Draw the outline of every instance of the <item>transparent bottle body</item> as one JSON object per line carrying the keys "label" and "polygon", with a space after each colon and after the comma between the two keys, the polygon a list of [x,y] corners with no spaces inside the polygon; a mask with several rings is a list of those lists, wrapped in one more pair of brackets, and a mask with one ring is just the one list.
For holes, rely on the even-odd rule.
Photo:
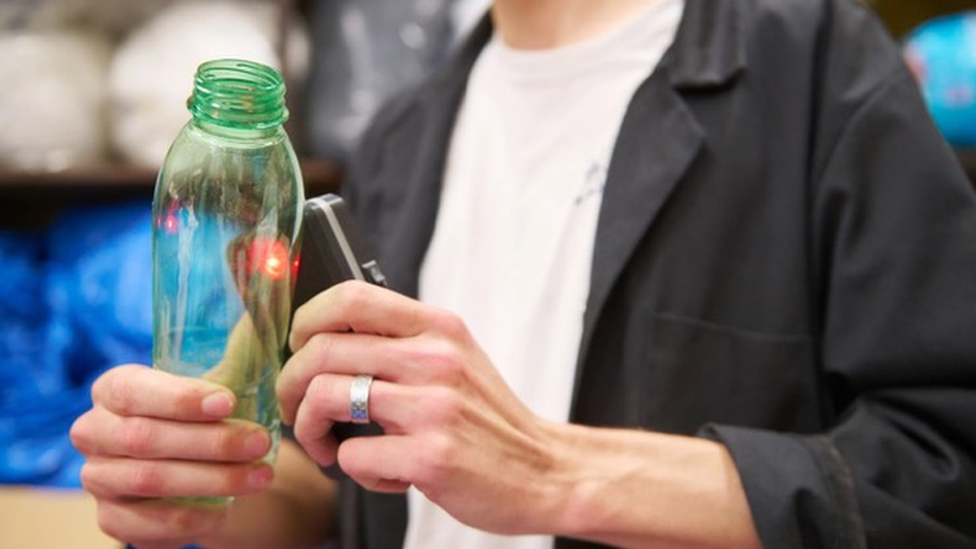
{"label": "transparent bottle body", "polygon": [[[273,444],[265,460],[274,462],[280,438],[280,423],[274,385],[282,363],[289,325],[293,282],[297,264],[301,208],[304,198],[299,165],[287,136],[281,128],[259,131],[226,130],[202,126],[192,121],[185,126],[172,145],[158,176],[153,204],[153,306],[154,316],[153,367],[179,375],[198,377],[220,383],[235,392],[237,403],[232,417],[258,422],[271,433]],[[221,503],[228,500],[219,498],[199,498],[208,503]]]}

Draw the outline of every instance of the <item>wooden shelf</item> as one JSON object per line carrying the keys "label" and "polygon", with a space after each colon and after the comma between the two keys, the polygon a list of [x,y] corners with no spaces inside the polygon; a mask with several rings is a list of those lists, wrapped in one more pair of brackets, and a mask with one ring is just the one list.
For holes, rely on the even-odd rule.
{"label": "wooden shelf", "polygon": [[156,174],[155,170],[129,166],[105,164],[48,173],[26,173],[16,172],[0,173],[0,194],[6,207],[7,201],[38,200],[65,202],[72,202],[78,199],[92,199],[136,197],[151,194]]}
{"label": "wooden shelf", "polygon": [[[97,200],[151,197],[156,177],[155,169],[121,165],[105,164],[49,173],[0,173],[0,196],[2,207],[6,207],[9,203],[27,200],[39,200],[65,202],[74,202],[78,200]],[[341,178],[341,169],[332,162],[314,159],[305,159],[300,162],[307,194],[311,196],[337,190]]]}
{"label": "wooden shelf", "polygon": [[[124,165],[105,164],[50,173],[24,173],[0,172],[0,229],[33,228],[43,227],[60,208],[90,204],[102,204],[127,200],[151,200],[156,178],[156,170]],[[314,159],[304,159],[300,161],[307,196],[311,197],[338,190],[343,172],[338,165],[329,161]]]}

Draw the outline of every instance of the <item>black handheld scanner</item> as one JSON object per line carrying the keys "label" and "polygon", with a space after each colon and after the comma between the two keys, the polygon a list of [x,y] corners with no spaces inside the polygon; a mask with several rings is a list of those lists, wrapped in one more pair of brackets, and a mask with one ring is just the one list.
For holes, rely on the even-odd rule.
{"label": "black handheld scanner", "polygon": [[[362,280],[386,287],[386,280],[374,256],[366,248],[365,244],[343,199],[338,195],[330,193],[306,201],[303,212],[301,252],[292,303],[292,317],[298,308],[320,292],[340,282],[347,280]],[[340,441],[348,437],[381,432],[378,426],[347,423],[339,423],[334,426],[333,432]]]}

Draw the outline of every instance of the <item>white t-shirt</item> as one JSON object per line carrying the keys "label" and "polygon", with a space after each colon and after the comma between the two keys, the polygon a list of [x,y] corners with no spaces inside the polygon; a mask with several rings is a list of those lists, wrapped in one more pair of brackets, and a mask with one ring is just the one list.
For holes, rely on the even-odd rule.
{"label": "white t-shirt", "polygon": [[[420,273],[420,299],[458,313],[516,395],[538,416],[555,421],[567,421],[590,274],[594,237],[610,155],[627,105],[638,85],[650,74],[674,39],[684,6],[683,0],[661,0],[602,36],[564,47],[545,50],[517,50],[506,46],[497,35],[488,43],[474,65],[453,134],[435,231]],[[405,549],[549,549],[553,538],[546,536],[506,537],[479,532],[458,522],[415,490],[408,492],[409,518]]]}

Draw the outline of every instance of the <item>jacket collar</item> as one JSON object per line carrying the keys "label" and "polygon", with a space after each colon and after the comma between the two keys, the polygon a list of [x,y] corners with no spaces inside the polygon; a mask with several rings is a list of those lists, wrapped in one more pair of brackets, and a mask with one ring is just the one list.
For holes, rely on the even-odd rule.
{"label": "jacket collar", "polygon": [[735,0],[686,0],[684,14],[673,44],[661,64],[669,72],[671,82],[676,89],[706,88],[724,85],[746,67],[746,49],[742,26],[742,2]]}

